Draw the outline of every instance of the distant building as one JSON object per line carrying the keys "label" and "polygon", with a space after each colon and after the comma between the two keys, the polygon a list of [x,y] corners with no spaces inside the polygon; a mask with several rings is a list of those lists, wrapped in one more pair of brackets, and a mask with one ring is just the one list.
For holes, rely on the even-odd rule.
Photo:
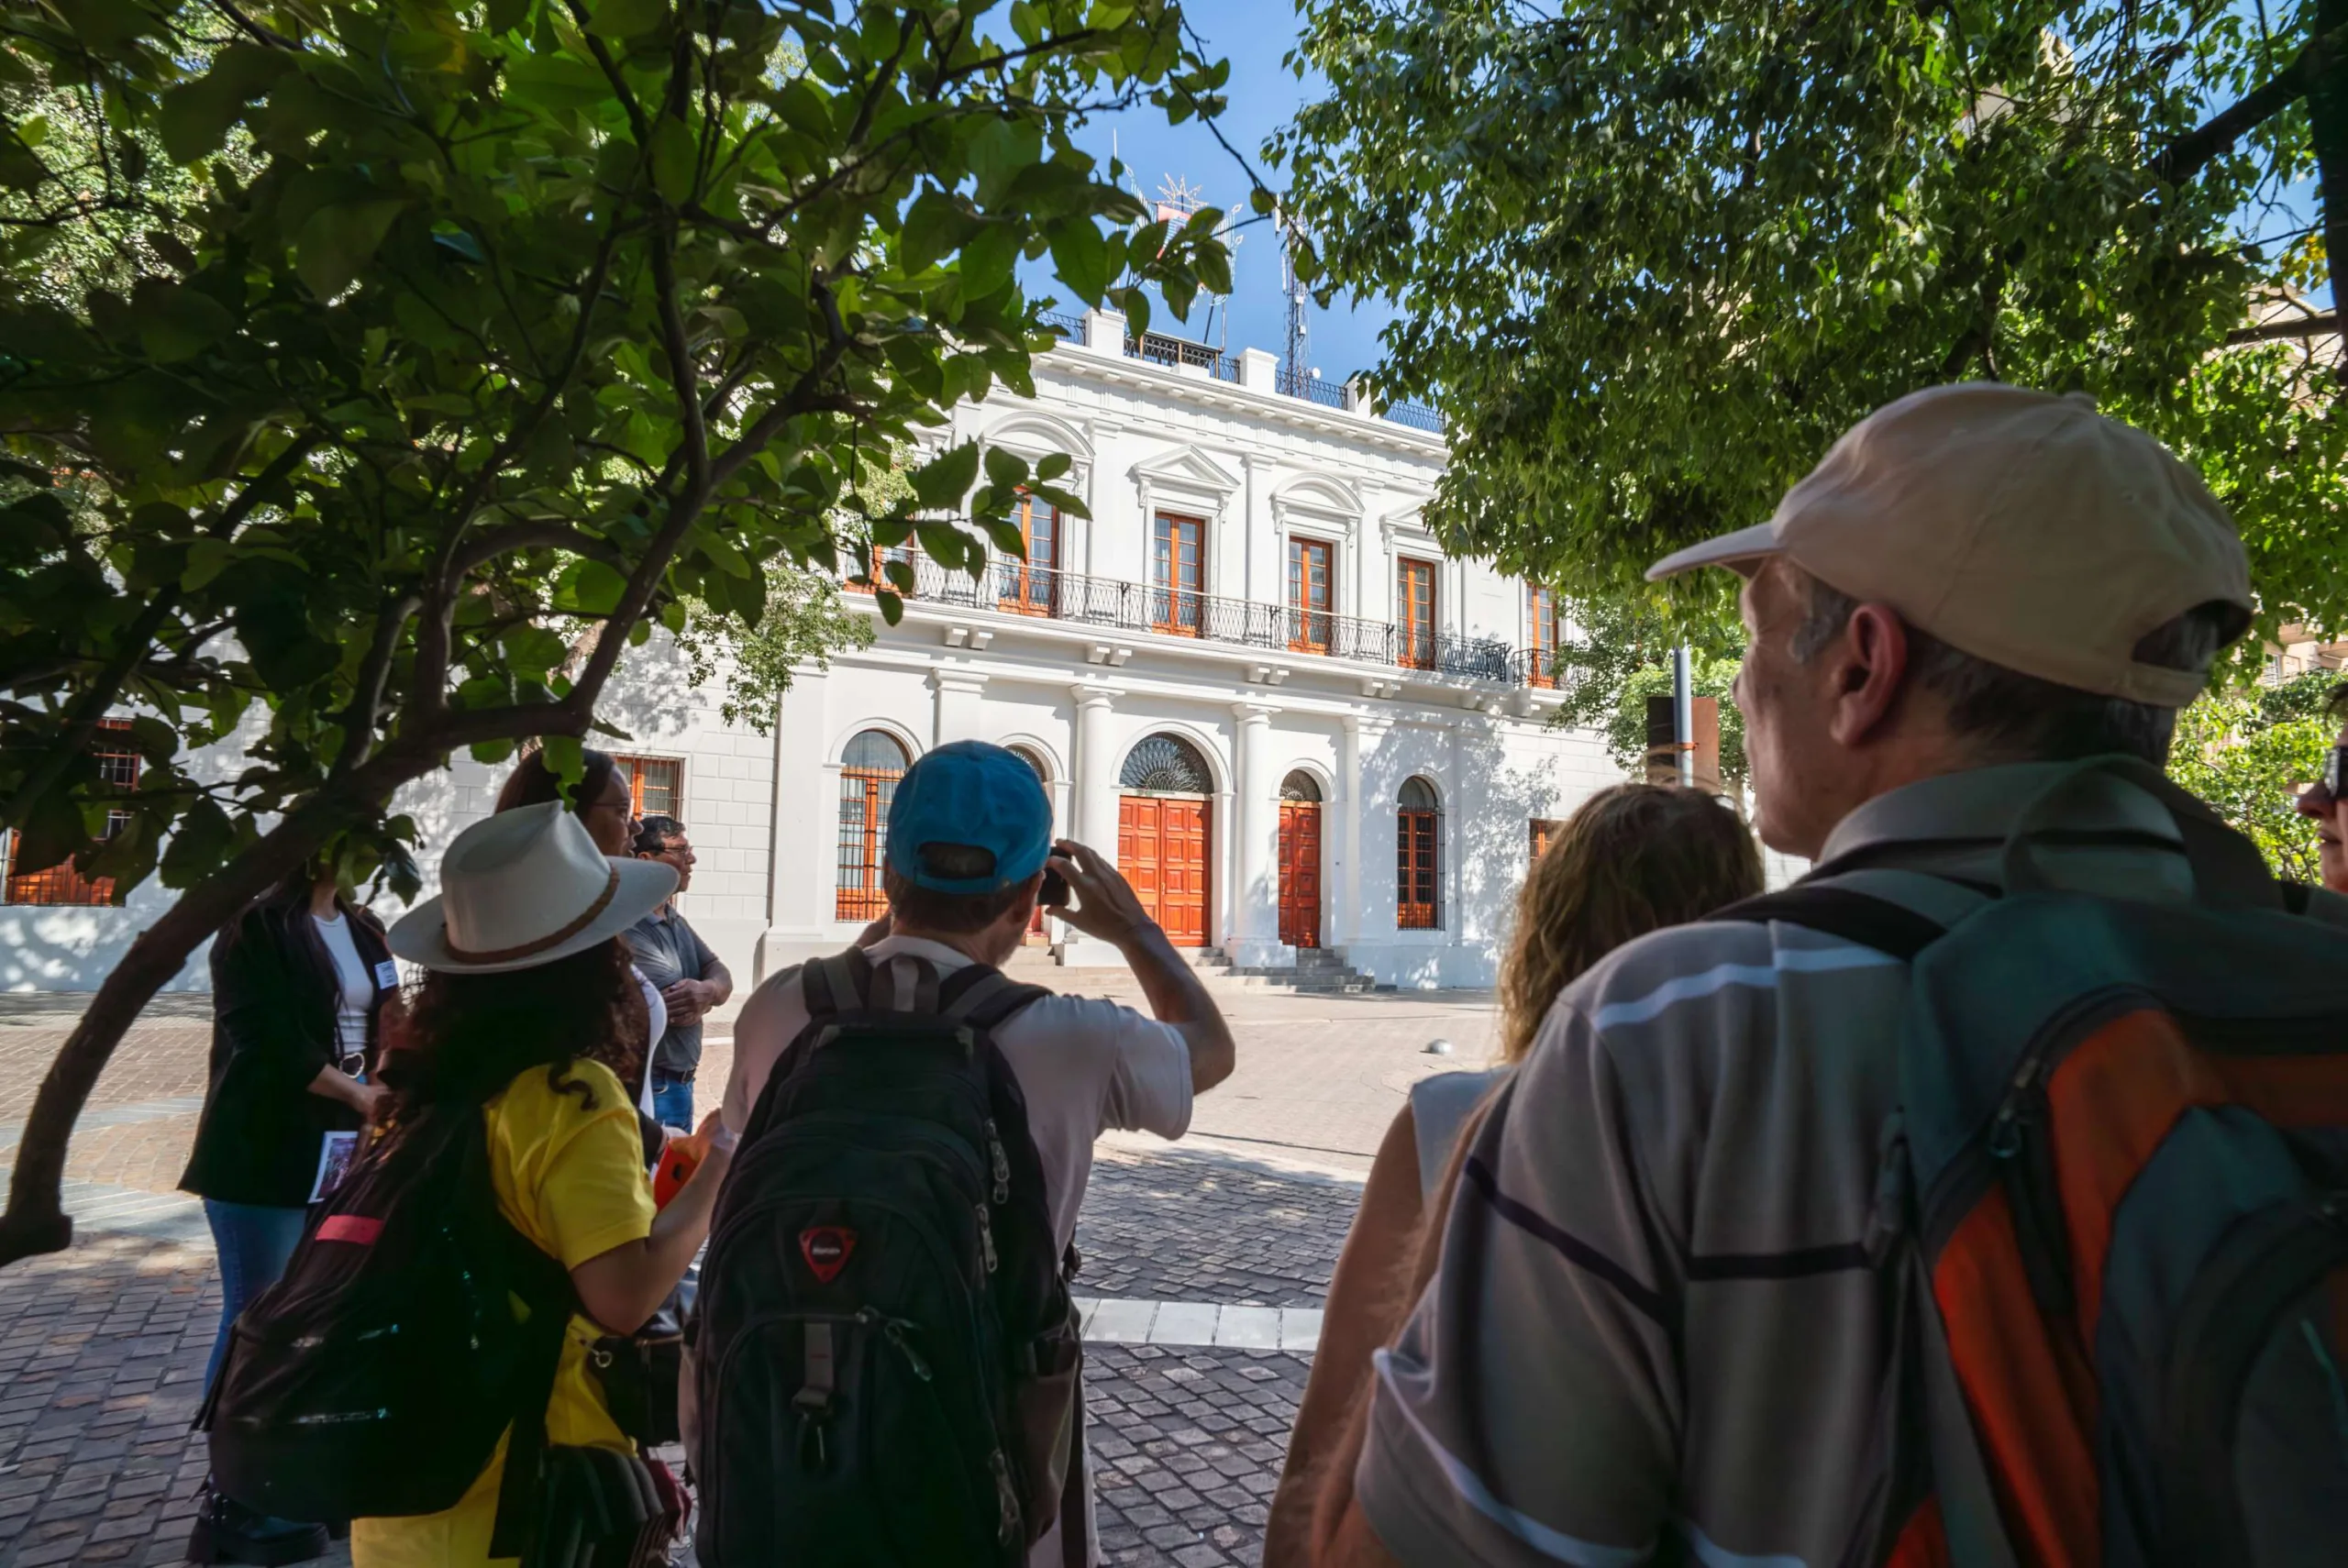
{"label": "distant building", "polygon": [[[1558,611],[1545,591],[1445,554],[1421,519],[1448,451],[1426,410],[1363,408],[1352,387],[1283,377],[1274,355],[1129,333],[1122,317],[1098,313],[1063,321],[1064,345],[1036,361],[1036,396],[964,405],[941,440],[978,439],[1032,458],[1064,451],[1075,465],[1059,485],[1086,498],[1091,520],[1025,508],[1026,560],[1003,556],[977,580],[908,556],[917,584],[900,625],[792,685],[771,739],[720,722],[714,693],[685,691],[680,656],[660,637],[626,661],[606,701],[643,810],[679,815],[692,834],[700,867],[682,907],[739,976],[841,947],[881,907],[878,871],[893,780],[927,748],[958,738],[993,740],[1028,757],[1052,796],[1059,830],[1113,856],[1178,944],[1222,949],[1239,964],[1283,966],[1301,948],[1336,948],[1351,967],[1401,987],[1489,984],[1533,847],[1589,792],[1622,778],[1596,734],[1551,728]],[[88,988],[168,893],[150,885],[124,908],[0,909],[0,986]],[[504,771],[462,759],[401,799],[426,833],[426,867],[451,834],[486,811]],[[1035,938],[1075,964],[1114,962],[1047,918]]]}

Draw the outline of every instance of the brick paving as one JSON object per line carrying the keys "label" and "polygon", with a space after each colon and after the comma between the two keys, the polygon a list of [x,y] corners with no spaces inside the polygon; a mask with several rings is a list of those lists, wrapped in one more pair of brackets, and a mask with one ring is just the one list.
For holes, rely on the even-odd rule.
{"label": "brick paving", "polygon": [[[156,1563],[179,1562],[204,1467],[202,1443],[187,1430],[220,1304],[211,1251],[193,1203],[171,1198],[204,1088],[209,1032],[205,997],[164,997],[133,1032],[102,1078],[69,1158],[69,1207],[88,1216],[71,1252],[0,1271],[0,1568],[72,1562]],[[1410,1083],[1428,1072],[1477,1064],[1490,1035],[1486,999],[1447,993],[1438,997],[1248,998],[1232,1011],[1241,1058],[1235,1077],[1199,1102],[1190,1139],[1176,1146],[1142,1135],[1104,1139],[1080,1230],[1085,1296],[1275,1308],[1316,1308],[1357,1198],[1359,1178]],[[1310,1357],[1268,1351],[1100,1343],[1088,1348],[1088,1385],[1104,1549],[1111,1563],[1158,1568],[1252,1563]],[[9,1158],[41,1073],[73,1021],[72,998],[0,996],[0,1160]],[[701,1085],[702,1108],[715,1104],[731,1056],[730,1028],[711,1029]],[[1450,1059],[1422,1053],[1434,1037],[1455,1042]]]}

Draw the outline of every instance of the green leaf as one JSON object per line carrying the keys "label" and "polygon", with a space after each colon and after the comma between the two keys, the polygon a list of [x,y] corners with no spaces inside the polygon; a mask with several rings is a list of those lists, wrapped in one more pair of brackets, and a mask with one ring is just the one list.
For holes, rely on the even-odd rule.
{"label": "green leaf", "polygon": [[908,274],[918,273],[958,247],[968,233],[976,226],[947,193],[932,188],[916,199],[907,215],[899,243],[899,262]]}
{"label": "green leaf", "polygon": [[171,364],[191,359],[227,337],[237,326],[229,311],[205,293],[179,284],[150,278],[141,280],[133,294],[132,315],[142,348],[155,359]]}
{"label": "green leaf", "polygon": [[577,736],[549,734],[538,737],[540,752],[548,767],[557,778],[559,792],[564,799],[576,803],[576,789],[584,777],[583,745]]}
{"label": "green leaf", "polygon": [[[966,442],[950,448],[908,476],[915,496],[924,508],[935,510],[959,509],[975,480],[980,465],[980,450],[975,442]],[[903,585],[906,591],[913,591],[910,580]]]}
{"label": "green leaf", "polygon": [[593,36],[614,39],[625,39],[652,31],[669,18],[669,6],[665,0],[598,0],[586,29]]}
{"label": "green leaf", "polygon": [[403,200],[382,199],[325,206],[306,219],[295,240],[298,273],[315,296],[322,302],[334,298],[349,286],[374,255],[393,221],[407,205]]}
{"label": "green leaf", "polygon": [[666,199],[675,204],[691,197],[697,172],[698,148],[692,132],[681,118],[666,115],[654,124],[649,150],[655,189]]}
{"label": "green leaf", "polygon": [[231,850],[235,836],[228,814],[210,799],[198,797],[180,817],[162,853],[160,868],[164,886],[175,889],[190,888],[219,866]]}
{"label": "green leaf", "polygon": [[1087,304],[1098,308],[1112,280],[1107,248],[1101,233],[1088,217],[1062,224],[1051,236],[1050,249],[1057,277]]}
{"label": "green leaf", "polygon": [[990,485],[1006,493],[1013,491],[1027,482],[1029,471],[1027,463],[1016,454],[999,447],[989,447],[984,455],[985,470]]}
{"label": "green leaf", "polygon": [[1040,482],[1053,480],[1069,472],[1073,465],[1071,455],[1062,452],[1053,452],[1039,458],[1034,468],[1034,478]]}
{"label": "green leaf", "polygon": [[580,560],[565,573],[557,601],[564,607],[590,614],[606,614],[615,608],[626,587],[626,580],[617,570],[599,560]]}

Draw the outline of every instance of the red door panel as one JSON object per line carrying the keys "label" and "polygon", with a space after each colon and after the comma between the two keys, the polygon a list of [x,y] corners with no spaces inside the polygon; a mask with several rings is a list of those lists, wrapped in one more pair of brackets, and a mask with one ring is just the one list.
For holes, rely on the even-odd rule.
{"label": "red door panel", "polygon": [[1207,936],[1209,802],[1182,797],[1122,796],[1119,837],[1119,869],[1127,878],[1143,905],[1166,932],[1173,946],[1205,946]]}
{"label": "red door panel", "polygon": [[1301,949],[1320,947],[1320,842],[1321,807],[1317,802],[1282,801],[1280,808],[1279,860],[1279,941]]}

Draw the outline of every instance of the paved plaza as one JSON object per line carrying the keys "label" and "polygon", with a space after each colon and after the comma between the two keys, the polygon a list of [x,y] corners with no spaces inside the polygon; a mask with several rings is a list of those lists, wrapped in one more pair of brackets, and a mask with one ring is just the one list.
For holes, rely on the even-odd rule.
{"label": "paved plaza", "polygon": [[[1481,993],[1298,997],[1233,988],[1222,995],[1241,1044],[1237,1072],[1199,1104],[1191,1138],[1174,1146],[1140,1134],[1103,1139],[1080,1229],[1091,1419],[1104,1550],[1113,1563],[1190,1567],[1254,1562],[1328,1279],[1372,1153],[1410,1084],[1428,1072],[1480,1064],[1490,1045],[1490,1003]],[[71,1252],[0,1271],[0,1566],[178,1562],[204,1467],[202,1441],[188,1430],[220,1302],[210,1242],[195,1201],[173,1191],[204,1092],[207,998],[160,998],[111,1062],[74,1141],[67,1176],[78,1237]],[[0,1161],[10,1158],[42,1072],[74,1018],[73,998],[0,996]],[[711,1028],[702,1095],[712,1097],[731,1059],[730,1027]],[[1062,986],[1135,998],[1129,987],[1090,974]],[[1453,1043],[1449,1057],[1424,1053],[1436,1038]]]}

